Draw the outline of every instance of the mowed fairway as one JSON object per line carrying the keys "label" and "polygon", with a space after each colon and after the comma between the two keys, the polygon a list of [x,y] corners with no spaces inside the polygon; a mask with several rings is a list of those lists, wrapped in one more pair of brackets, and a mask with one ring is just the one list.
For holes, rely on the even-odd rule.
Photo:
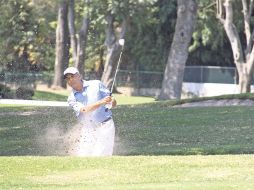
{"label": "mowed fairway", "polygon": [[174,108],[166,102],[151,103],[136,105],[121,105],[113,111],[117,129],[114,157],[90,158],[73,157],[66,151],[68,135],[77,124],[73,113],[68,107],[15,107],[1,106],[0,117],[0,162],[0,189],[125,189],[231,189],[252,189],[254,185],[254,127],[254,107],[235,106],[231,107],[216,107]]}
{"label": "mowed fairway", "polygon": [[95,158],[59,157],[4,157],[0,158],[0,188],[8,190],[19,189],[32,189],[36,190],[40,189],[51,190],[59,189],[60,190],[71,189],[80,190],[89,189],[93,190],[97,189],[102,190],[117,189],[121,190],[144,189],[148,189],[152,190],[159,189],[209,189],[227,189],[244,190],[253,188],[254,184],[254,179],[253,156],[241,155],[242,156],[228,155],[226,156],[149,156],[123,157]]}

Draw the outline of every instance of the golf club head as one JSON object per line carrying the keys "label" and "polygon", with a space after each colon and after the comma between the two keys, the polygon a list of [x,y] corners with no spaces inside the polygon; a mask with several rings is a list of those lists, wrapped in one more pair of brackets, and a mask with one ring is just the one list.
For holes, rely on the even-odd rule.
{"label": "golf club head", "polygon": [[119,44],[122,46],[124,46],[125,40],[123,39],[119,39]]}

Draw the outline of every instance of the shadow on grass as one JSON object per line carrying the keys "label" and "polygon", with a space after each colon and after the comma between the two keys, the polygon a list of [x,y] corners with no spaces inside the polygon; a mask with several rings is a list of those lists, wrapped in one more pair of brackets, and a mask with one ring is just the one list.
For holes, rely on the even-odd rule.
{"label": "shadow on grass", "polygon": [[3,156],[36,155],[66,155],[67,147],[66,139],[66,135],[75,123],[75,119],[71,110],[67,108],[39,107],[16,107],[12,108],[1,108],[2,110],[0,117],[0,155]]}
{"label": "shadow on grass", "polygon": [[[173,108],[168,106],[150,106],[146,105],[128,106],[120,106],[116,109],[112,109],[116,126],[116,134],[114,154],[117,155],[201,155],[228,154],[248,154],[254,152],[254,129],[253,125],[254,121],[252,114],[254,111],[254,107],[244,107],[178,108]],[[0,116],[0,156],[39,155],[57,155],[62,156],[71,155],[70,147],[76,144],[79,125],[78,125],[74,114],[70,108],[62,107],[1,107]]]}

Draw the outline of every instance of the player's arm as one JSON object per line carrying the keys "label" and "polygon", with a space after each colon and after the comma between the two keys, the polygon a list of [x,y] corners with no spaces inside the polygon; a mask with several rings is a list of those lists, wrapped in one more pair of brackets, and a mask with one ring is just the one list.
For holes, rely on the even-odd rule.
{"label": "player's arm", "polygon": [[111,102],[113,98],[110,96],[108,96],[92,104],[87,105],[82,107],[81,109],[80,107],[80,112],[84,113],[88,113],[93,111],[97,109],[101,106],[103,106]]}

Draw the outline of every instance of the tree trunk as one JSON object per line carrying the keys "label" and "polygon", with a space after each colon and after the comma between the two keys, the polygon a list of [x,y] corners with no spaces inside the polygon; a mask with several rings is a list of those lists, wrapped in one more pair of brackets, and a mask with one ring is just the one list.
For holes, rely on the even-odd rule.
{"label": "tree trunk", "polygon": [[[75,4],[74,0],[69,0],[69,8],[68,19],[69,33],[70,31],[71,48],[72,58],[75,66],[79,71],[82,76],[84,76],[84,72],[85,58],[87,38],[90,21],[89,16],[90,16],[88,11],[83,18],[82,23],[80,30],[78,34],[76,34],[75,24],[75,17],[74,10]],[[90,5],[90,0],[86,0],[86,6],[89,7]]]}
{"label": "tree trunk", "polygon": [[62,1],[59,3],[58,14],[58,19],[56,33],[56,50],[55,69],[55,73],[53,85],[54,88],[65,87],[66,87],[66,83],[64,82],[63,75],[64,69],[68,67],[69,51],[68,25],[67,18],[68,9],[68,5],[67,1]]}
{"label": "tree trunk", "polygon": [[77,57],[77,42],[76,38],[75,21],[75,14],[74,7],[75,3],[74,0],[69,0],[68,17],[68,24],[70,36],[70,42],[72,58],[72,59],[75,64]]}
{"label": "tree trunk", "polygon": [[[253,72],[252,73],[254,62],[254,50],[253,45],[254,31],[251,32],[250,18],[251,18],[253,7],[253,1],[242,0],[242,4],[243,10],[242,9],[243,17],[244,28],[245,38],[245,42],[241,43],[242,42],[234,22],[233,0],[217,0],[217,17],[221,23],[222,23],[230,42],[233,54],[234,60],[237,70],[239,77],[239,92],[242,93],[250,92],[251,81]],[[246,47],[245,49],[242,47]],[[224,10],[223,8],[224,5]]]}
{"label": "tree trunk", "polygon": [[99,60],[100,61],[96,62],[95,73],[97,79],[101,79],[104,69],[104,64],[103,66],[104,62],[104,49],[102,46],[100,49]]}
{"label": "tree trunk", "polygon": [[250,64],[239,64],[238,68],[237,71],[238,69],[239,81],[239,89],[240,93],[245,93],[250,92],[252,77],[253,71],[252,73],[252,68],[249,67]]}
{"label": "tree trunk", "polygon": [[197,14],[197,5],[195,0],[178,0],[177,20],[175,30],[173,41],[170,49],[166,67],[164,74],[161,91],[159,97],[157,97],[161,100],[172,99],[180,99],[181,97],[182,86],[185,64],[188,57],[188,48],[190,44],[191,39],[195,24],[196,24]]}
{"label": "tree trunk", "polygon": [[129,21],[129,17],[125,18],[122,23],[121,27],[121,31],[118,39],[116,37],[114,30],[113,24],[114,20],[114,16],[109,13],[109,15],[107,17],[107,22],[108,22],[106,30],[106,39],[105,43],[107,47],[107,52],[106,59],[104,67],[104,70],[101,79],[102,83],[108,88],[112,88],[111,87],[116,70],[117,65],[119,58],[122,46],[120,45],[118,40],[120,39],[123,39],[126,33],[128,26]]}
{"label": "tree trunk", "polygon": [[86,50],[85,52],[86,47],[88,31],[89,26],[89,22],[90,22],[88,17],[84,17],[82,22],[82,26],[79,33],[77,41],[77,56],[75,64],[75,67],[78,68],[79,71],[82,76],[84,76],[84,68],[85,56]]}

